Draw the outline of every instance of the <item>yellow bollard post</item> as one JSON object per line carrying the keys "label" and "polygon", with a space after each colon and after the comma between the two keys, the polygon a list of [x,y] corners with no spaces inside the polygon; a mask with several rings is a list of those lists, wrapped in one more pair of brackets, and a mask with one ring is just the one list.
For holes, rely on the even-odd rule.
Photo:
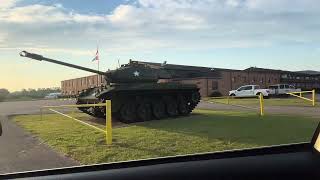
{"label": "yellow bollard post", "polygon": [[43,111],[41,106],[40,111],[40,116],[42,118],[40,118],[42,122],[43,116]]}
{"label": "yellow bollard post", "polygon": [[264,99],[262,94],[261,92],[259,97],[260,101],[260,115],[263,116],[264,116]]}
{"label": "yellow bollard post", "polygon": [[111,145],[112,143],[112,119],[111,102],[110,100],[106,100],[106,139],[107,145]]}
{"label": "yellow bollard post", "polygon": [[227,99],[227,103],[229,106],[230,102],[230,96],[228,96]]}
{"label": "yellow bollard post", "polygon": [[313,108],[316,104],[316,93],[314,88],[312,91],[312,102]]}

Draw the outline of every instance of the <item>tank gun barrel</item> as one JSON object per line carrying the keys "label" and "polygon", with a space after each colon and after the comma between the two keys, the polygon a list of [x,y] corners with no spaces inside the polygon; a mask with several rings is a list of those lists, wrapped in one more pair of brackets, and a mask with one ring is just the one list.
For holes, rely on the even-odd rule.
{"label": "tank gun barrel", "polygon": [[56,60],[44,57],[44,56],[38,54],[30,53],[26,51],[21,51],[19,55],[22,57],[26,57],[32,59],[40,61],[45,61],[50,62],[52,63],[61,65],[71,67],[76,69],[80,69],[81,70],[90,72],[101,75],[106,75],[106,73],[101,71],[96,70],[84,67],[72,64],[63,62]]}

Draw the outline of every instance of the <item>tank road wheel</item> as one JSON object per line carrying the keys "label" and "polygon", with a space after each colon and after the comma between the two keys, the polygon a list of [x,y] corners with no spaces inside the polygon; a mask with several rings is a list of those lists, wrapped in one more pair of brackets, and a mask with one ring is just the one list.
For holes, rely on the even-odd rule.
{"label": "tank road wheel", "polygon": [[193,110],[197,105],[200,101],[201,97],[200,93],[198,91],[194,92],[191,94],[190,93],[191,97],[188,101],[188,107],[187,105],[189,113],[191,113]]}
{"label": "tank road wheel", "polygon": [[184,116],[189,114],[188,106],[187,102],[184,97],[185,96],[179,95],[178,98],[178,110],[181,115],[185,115]]}
{"label": "tank road wheel", "polygon": [[[99,108],[100,112],[101,112],[102,118],[106,118],[106,107],[104,106],[100,107],[96,107]],[[106,100],[105,99],[101,99],[99,103],[104,104],[106,103]]]}
{"label": "tank road wheel", "polygon": [[193,104],[198,104],[201,98],[200,93],[198,92],[194,92],[193,94],[192,92],[191,100]]}
{"label": "tank road wheel", "polygon": [[92,112],[93,116],[99,118],[104,118],[105,116],[105,114],[103,113],[101,108],[99,107],[93,107]]}
{"label": "tank road wheel", "polygon": [[88,114],[89,113],[88,110],[90,108],[82,107],[78,107],[78,110],[82,111],[84,113]]}
{"label": "tank road wheel", "polygon": [[178,105],[176,100],[172,98],[168,98],[166,101],[166,109],[167,113],[169,116],[170,117],[174,117],[179,115],[178,109]]}
{"label": "tank road wheel", "polygon": [[166,107],[165,103],[161,100],[153,100],[152,105],[152,109],[153,115],[156,119],[161,120],[159,119],[163,119],[167,117],[166,111]]}
{"label": "tank road wheel", "polygon": [[121,121],[125,123],[131,123],[135,122],[136,118],[136,104],[132,102],[129,102],[125,104],[121,107],[120,112]]}
{"label": "tank road wheel", "polygon": [[[82,111],[84,113],[89,114],[89,111],[88,113],[89,108],[87,107],[78,107],[78,110]],[[77,99],[76,105],[79,105],[84,104],[78,100]]]}
{"label": "tank road wheel", "polygon": [[143,103],[139,105],[137,109],[137,113],[138,121],[144,122],[142,121],[148,121],[152,119],[152,112],[151,105],[147,103]]}

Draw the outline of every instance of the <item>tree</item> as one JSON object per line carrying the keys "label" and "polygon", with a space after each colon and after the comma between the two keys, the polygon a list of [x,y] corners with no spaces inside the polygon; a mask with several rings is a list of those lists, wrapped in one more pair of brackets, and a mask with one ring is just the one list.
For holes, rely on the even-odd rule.
{"label": "tree", "polygon": [[17,91],[10,93],[10,97],[7,98],[15,99],[28,98],[35,99],[39,99],[43,98],[50,93],[60,92],[61,91],[60,88],[52,87],[54,88],[46,88],[30,89],[32,88],[26,89],[22,89],[21,91]]}
{"label": "tree", "polygon": [[0,89],[0,102],[5,100],[10,93],[7,89]]}

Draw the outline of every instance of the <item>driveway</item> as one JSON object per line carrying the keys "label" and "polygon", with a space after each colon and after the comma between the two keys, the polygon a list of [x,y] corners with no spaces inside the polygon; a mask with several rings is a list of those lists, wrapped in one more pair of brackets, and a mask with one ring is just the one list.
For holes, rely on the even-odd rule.
{"label": "driveway", "polygon": [[31,101],[9,102],[0,102],[0,120],[2,124],[3,128],[3,134],[0,138],[0,174],[27,171],[45,169],[57,168],[74,166],[79,164],[79,163],[54,151],[50,148],[41,142],[30,134],[26,132],[8,119],[8,116],[12,115],[23,114],[30,114],[39,113],[39,109],[41,106],[48,105],[71,104],[75,102],[72,101],[40,100],[42,101]]}

